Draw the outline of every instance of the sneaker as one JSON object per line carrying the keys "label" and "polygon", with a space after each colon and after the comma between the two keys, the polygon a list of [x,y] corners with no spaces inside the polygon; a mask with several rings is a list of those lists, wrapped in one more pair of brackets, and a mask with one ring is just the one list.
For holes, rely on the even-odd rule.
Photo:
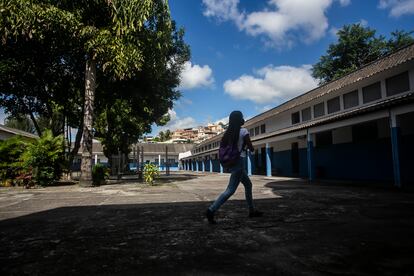
{"label": "sneaker", "polygon": [[260,211],[256,210],[252,211],[249,212],[249,216],[250,218],[255,217],[262,217],[264,213]]}
{"label": "sneaker", "polygon": [[217,222],[214,218],[214,212],[213,212],[209,209],[207,209],[206,214],[206,216],[208,220],[209,224],[217,224]]}

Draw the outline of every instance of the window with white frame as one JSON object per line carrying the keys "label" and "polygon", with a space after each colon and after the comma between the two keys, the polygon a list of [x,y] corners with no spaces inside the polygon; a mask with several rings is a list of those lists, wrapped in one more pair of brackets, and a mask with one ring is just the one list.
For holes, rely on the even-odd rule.
{"label": "window with white frame", "polygon": [[407,71],[398,75],[386,79],[386,92],[387,96],[390,96],[408,91],[410,90],[409,80],[409,76]]}
{"label": "window with white frame", "polygon": [[380,82],[376,82],[376,83],[370,85],[362,88],[363,99],[363,103],[366,103],[371,102],[377,100],[381,98],[381,87]]}
{"label": "window with white frame", "polygon": [[309,107],[307,108],[306,108],[301,111],[302,115],[302,121],[306,121],[311,120],[311,108]]}
{"label": "window with white frame", "polygon": [[313,106],[314,110],[314,118],[320,117],[325,115],[325,109],[324,102],[322,102]]}
{"label": "window with white frame", "polygon": [[294,114],[293,112],[291,116],[292,124],[296,124],[300,122],[300,116],[299,112],[295,112]]}
{"label": "window with white frame", "polygon": [[339,97],[335,97],[335,98],[328,100],[327,103],[328,114],[330,114],[336,112],[340,110],[340,101]]}
{"label": "window with white frame", "polygon": [[253,137],[254,135],[254,130],[252,127],[250,130],[249,128],[249,133],[250,137]]}
{"label": "window with white frame", "polygon": [[354,91],[350,92],[343,95],[344,109],[346,109],[354,107],[359,105],[358,89]]}

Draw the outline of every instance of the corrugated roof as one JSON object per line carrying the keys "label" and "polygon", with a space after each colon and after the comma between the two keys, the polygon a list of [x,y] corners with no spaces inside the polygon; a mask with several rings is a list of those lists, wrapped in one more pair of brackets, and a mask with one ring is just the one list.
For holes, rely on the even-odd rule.
{"label": "corrugated roof", "polygon": [[411,44],[395,52],[370,63],[338,79],[325,84],[314,89],[306,93],[292,99],[270,110],[260,114],[248,120],[245,125],[250,125],[258,122],[280,113],[296,107],[310,101],[348,86],[384,71],[414,59],[414,44]]}
{"label": "corrugated roof", "polygon": [[354,109],[318,119],[316,119],[297,125],[278,130],[259,137],[256,139],[252,137],[252,141],[257,141],[280,135],[319,125],[322,125],[330,122],[344,119],[358,115],[364,113],[366,113],[385,108],[386,107],[400,104],[402,102],[414,102],[414,91],[397,97],[390,98]]}
{"label": "corrugated roof", "polygon": [[13,128],[7,127],[1,124],[0,125],[0,130],[16,135],[24,136],[24,137],[37,139],[40,136],[24,131]]}

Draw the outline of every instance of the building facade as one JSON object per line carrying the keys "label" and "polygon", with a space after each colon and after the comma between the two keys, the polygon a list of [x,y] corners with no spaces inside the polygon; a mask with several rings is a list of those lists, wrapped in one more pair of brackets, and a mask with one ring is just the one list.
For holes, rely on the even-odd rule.
{"label": "building facade", "polygon": [[[249,174],[260,174],[270,176],[287,176],[313,179],[330,179],[392,183],[397,187],[414,185],[414,118],[414,43],[396,52],[371,63],[341,78],[328,83],[301,95],[281,105],[247,120],[244,126],[248,130],[255,149],[254,153],[250,154],[246,164]],[[199,144],[192,151],[190,155],[180,160],[185,169],[218,172],[222,171],[218,159],[218,150],[221,134]]]}
{"label": "building facade", "polygon": [[[156,143],[138,143],[131,146],[132,149],[128,156],[128,160],[121,159],[116,155],[111,157],[111,161],[104,154],[102,145],[99,140],[94,139],[92,149],[92,164],[102,164],[107,165],[111,164],[116,171],[118,164],[118,159],[123,164],[121,165],[124,169],[135,170],[143,164],[147,164],[149,163],[157,165],[161,171],[165,170],[167,163],[170,170],[179,170],[179,153],[189,151],[193,148],[193,144],[178,144]],[[81,146],[71,168],[76,171],[80,170],[82,151],[82,147]]]}

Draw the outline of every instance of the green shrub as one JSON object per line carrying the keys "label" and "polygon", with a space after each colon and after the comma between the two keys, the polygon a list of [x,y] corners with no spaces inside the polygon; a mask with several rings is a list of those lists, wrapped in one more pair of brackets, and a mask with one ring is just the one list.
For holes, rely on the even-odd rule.
{"label": "green shrub", "polygon": [[107,168],[103,165],[99,163],[95,165],[94,165],[92,169],[92,175],[93,185],[97,185],[96,186],[103,184],[105,180],[109,175],[109,172]]}
{"label": "green shrub", "polygon": [[28,143],[19,136],[16,136],[0,142],[0,180],[3,186],[10,186],[14,184],[19,184],[15,182],[16,177],[22,174],[23,168],[22,156],[28,145]]}
{"label": "green shrub", "polygon": [[50,130],[46,130],[41,137],[28,146],[23,155],[24,167],[27,172],[32,172],[32,178],[38,185],[46,186],[53,183],[61,177],[65,163],[63,144],[64,140],[62,135],[53,138],[52,132]]}
{"label": "green shrub", "polygon": [[151,185],[153,184],[155,179],[159,176],[159,171],[158,167],[154,164],[145,164],[144,169],[144,178],[145,182],[149,183]]}

